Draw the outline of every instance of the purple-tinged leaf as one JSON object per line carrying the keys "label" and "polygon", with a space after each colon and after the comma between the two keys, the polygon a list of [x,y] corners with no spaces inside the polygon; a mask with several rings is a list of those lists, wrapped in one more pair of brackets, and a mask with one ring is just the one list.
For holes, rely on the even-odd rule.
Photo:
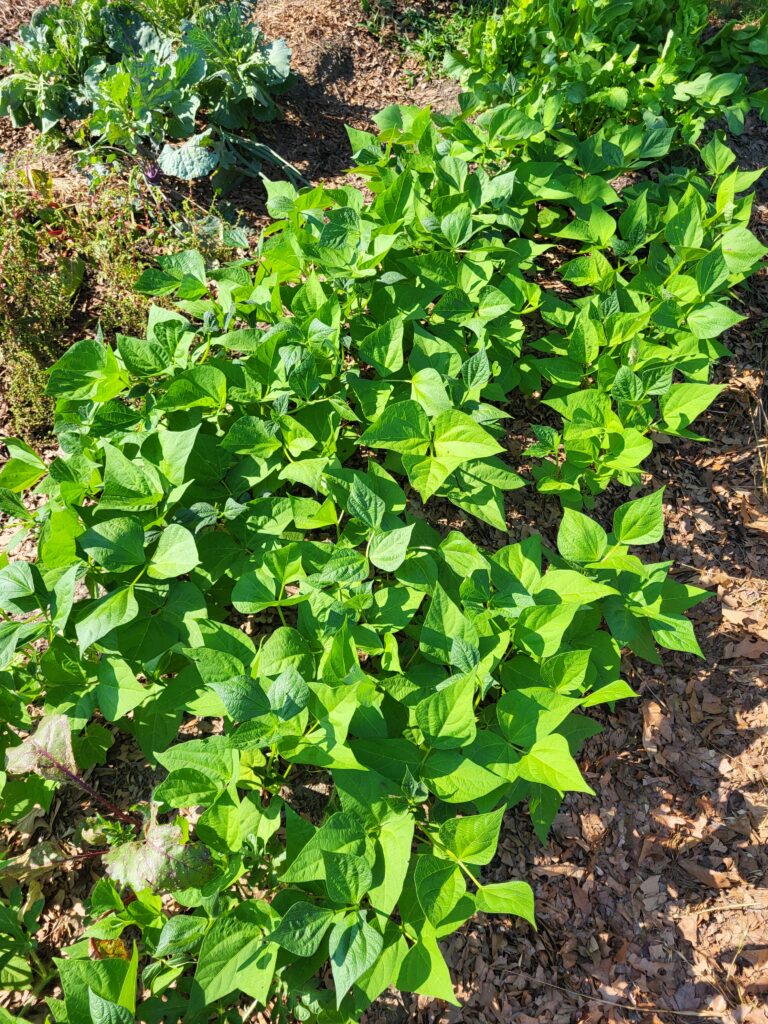
{"label": "purple-tinged leaf", "polygon": [[73,782],[72,776],[78,772],[72,749],[70,723],[66,715],[56,714],[43,717],[39,722],[35,732],[29,736],[18,746],[9,749],[6,753],[6,768],[9,773],[18,774],[33,772],[48,780],[62,782]]}
{"label": "purple-tinged leaf", "polygon": [[148,888],[154,891],[174,891],[204,884],[211,876],[214,870],[209,851],[200,843],[184,844],[181,827],[173,824],[158,824],[151,820],[146,827],[142,839],[126,843],[110,851],[103,859],[108,873],[117,883],[129,886],[138,892]]}

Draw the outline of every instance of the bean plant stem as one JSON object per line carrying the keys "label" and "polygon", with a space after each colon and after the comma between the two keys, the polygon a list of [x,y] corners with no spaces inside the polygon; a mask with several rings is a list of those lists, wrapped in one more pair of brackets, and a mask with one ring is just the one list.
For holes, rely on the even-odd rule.
{"label": "bean plant stem", "polygon": [[74,784],[83,790],[120,820],[134,827],[141,827],[142,821],[138,816],[130,814],[122,810],[100,793],[80,776],[71,771],[48,751],[34,743],[36,749],[45,757]]}

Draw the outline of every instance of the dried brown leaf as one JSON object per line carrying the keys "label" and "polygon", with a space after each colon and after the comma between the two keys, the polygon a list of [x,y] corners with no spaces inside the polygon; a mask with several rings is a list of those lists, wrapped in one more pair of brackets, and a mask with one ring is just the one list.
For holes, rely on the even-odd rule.
{"label": "dried brown leaf", "polygon": [[677,863],[689,874],[698,881],[707,886],[718,889],[726,889],[741,884],[741,879],[735,871],[725,872],[707,867],[691,859],[682,859]]}

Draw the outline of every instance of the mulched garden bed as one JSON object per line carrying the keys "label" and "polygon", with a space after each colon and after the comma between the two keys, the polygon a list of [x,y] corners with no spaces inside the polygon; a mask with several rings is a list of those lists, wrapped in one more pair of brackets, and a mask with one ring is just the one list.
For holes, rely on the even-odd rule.
{"label": "mulched garden bed", "polygon": [[[657,558],[674,560],[678,579],[710,588],[714,596],[695,611],[695,624],[707,660],[669,653],[662,669],[626,660],[625,672],[642,697],[603,715],[604,733],[587,742],[582,767],[597,796],[571,795],[558,816],[547,847],[540,846],[523,812],[508,814],[498,856],[487,872],[488,880],[527,877],[535,887],[539,931],[516,919],[478,917],[443,946],[464,1006],[458,1010],[417,996],[383,998],[366,1016],[367,1024],[459,1024],[666,1024],[714,1020],[736,1024],[768,1023],[768,502],[766,496],[768,401],[768,278],[765,271],[743,289],[739,302],[749,318],[729,335],[735,358],[720,371],[727,388],[699,426],[713,440],[707,445],[672,440],[657,447],[646,465],[657,484],[666,483],[667,534]],[[285,120],[265,127],[265,139],[308,178],[336,183],[345,180],[351,154],[343,126],[370,128],[372,115],[389,103],[413,103],[448,112],[456,104],[457,86],[444,80],[424,81],[413,61],[404,60],[393,39],[376,39],[367,33],[359,0],[263,0],[257,11],[268,36],[284,35],[293,49],[298,85],[284,97]],[[75,938],[93,869],[86,863],[45,879],[55,909],[47,911],[43,936],[49,953]],[[529,489],[511,497],[513,531],[531,524],[552,540],[560,512]],[[99,773],[145,795],[140,754],[120,743]],[[733,141],[743,168],[768,163],[768,130],[752,124],[748,133]],[[67,836],[67,805],[60,805],[57,822],[28,821],[19,842],[30,850],[53,834]],[[0,39],[25,19],[37,4],[14,0],[0,14]],[[768,176],[759,185],[754,229],[768,244]],[[252,187],[231,197],[257,221],[264,216],[262,190]],[[626,494],[603,495],[596,512],[605,519]],[[0,148],[29,141],[9,134],[5,122]]]}

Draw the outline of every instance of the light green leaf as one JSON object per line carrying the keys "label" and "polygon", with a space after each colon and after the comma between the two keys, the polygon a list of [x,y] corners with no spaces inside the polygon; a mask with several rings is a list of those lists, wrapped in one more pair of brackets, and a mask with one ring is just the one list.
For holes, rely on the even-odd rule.
{"label": "light green leaf", "polygon": [[435,939],[428,935],[423,935],[410,949],[401,966],[395,985],[402,991],[418,993],[432,998],[441,999],[455,1006],[461,1005],[455,994],[448,969]]}
{"label": "light green leaf", "polygon": [[0,487],[17,493],[25,490],[34,485],[46,472],[46,465],[33,450],[27,444],[20,440],[11,438],[2,438],[2,443],[8,451],[9,456],[0,470]]}
{"label": "light green leaf", "polygon": [[335,912],[327,908],[319,907],[304,901],[299,901],[291,906],[284,915],[278,926],[269,936],[270,940],[276,943],[296,956],[309,957],[314,955],[334,918]]}
{"label": "light green leaf", "polygon": [[356,475],[353,480],[347,501],[347,508],[350,515],[358,519],[371,529],[375,530],[379,527],[386,511],[386,506],[382,498],[363,482],[360,476]]}
{"label": "light green leaf", "polygon": [[373,533],[368,549],[368,557],[373,565],[386,572],[393,572],[400,567],[405,559],[413,530],[413,524],[388,530],[378,530]]}
{"label": "light green leaf", "polygon": [[594,793],[591,787],[587,784],[571,754],[565,737],[556,732],[536,742],[529,752],[521,758],[518,766],[519,776],[533,783],[541,783],[561,793],[568,791]]}
{"label": "light green leaf", "polygon": [[725,143],[723,131],[716,131],[709,142],[701,148],[700,153],[709,172],[714,175],[722,175],[735,160],[735,156]]}
{"label": "light green leaf", "polygon": [[152,467],[130,460],[117,448],[110,444],[105,444],[105,455],[104,486],[100,503],[100,510],[110,509],[140,511],[154,509],[162,499],[163,495],[162,485],[156,472]]}
{"label": "light green leaf", "polygon": [[150,561],[147,574],[154,579],[167,579],[190,573],[199,563],[199,559],[195,540],[192,534],[182,526],[171,524],[163,530],[157,547]]}
{"label": "light green leaf", "polygon": [[104,999],[89,987],[88,996],[89,1010],[93,1024],[133,1024],[135,1018],[133,1012],[125,1007],[111,1001]]}
{"label": "light green leaf", "polygon": [[511,881],[479,886],[476,895],[477,909],[486,913],[505,914],[512,914],[523,918],[535,926],[534,907],[534,896],[533,891],[528,883],[521,881]]}
{"label": "light green leaf", "polygon": [[120,658],[102,657],[96,667],[98,682],[96,690],[98,704],[105,718],[112,723],[123,717],[146,700],[150,695],[150,691],[143,686],[127,663]]}
{"label": "light green leaf", "polygon": [[608,547],[607,535],[600,525],[583,514],[570,508],[566,508],[558,531],[557,544],[559,553],[570,562],[587,563],[599,561]]}
{"label": "light green leaf", "polygon": [[422,628],[420,640],[420,649],[429,659],[446,664],[452,664],[454,649],[454,641],[459,640],[471,648],[477,648],[479,641],[477,631],[439,584],[435,586]]}
{"label": "light green leaf", "polygon": [[741,322],[746,318],[724,304],[717,302],[710,302],[693,309],[686,318],[686,324],[695,337],[702,339],[715,338],[736,324]]}
{"label": "light green leaf", "polygon": [[168,411],[196,408],[210,409],[214,410],[223,408],[226,401],[226,377],[223,372],[214,366],[197,365],[174,378],[159,403],[160,407]]}
{"label": "light green leaf", "polygon": [[266,999],[273,976],[278,947],[269,937],[277,921],[277,915],[261,900],[245,900],[234,909],[218,916],[202,943],[194,981],[200,986],[206,1006],[238,990],[263,1003]]}
{"label": "light green leaf", "polygon": [[411,394],[413,399],[418,402],[429,416],[437,416],[451,409],[452,403],[443,382],[443,378],[439,372],[432,367],[426,367],[415,372],[411,380]]}
{"label": "light green leaf", "polygon": [[436,458],[467,459],[481,459],[490,457],[504,450],[495,439],[471,417],[454,409],[438,415],[434,423],[434,449]]}
{"label": "light green leaf", "polygon": [[457,864],[453,861],[439,858],[429,854],[417,856],[414,877],[414,883],[418,902],[427,918],[434,927],[438,927],[449,915],[466,892],[466,884],[463,873]]}
{"label": "light green leaf", "polygon": [[664,487],[638,499],[623,504],[615,511],[613,521],[613,532],[617,540],[624,544],[631,545],[653,544],[661,540],[664,532],[663,503]]}
{"label": "light green leaf", "polygon": [[464,460],[457,457],[449,457],[437,458],[426,455],[422,456],[404,455],[402,461],[410,482],[424,502],[434,495],[445,483],[449,476],[459,468]]}
{"label": "light green leaf", "polygon": [[430,440],[430,428],[426,415],[419,404],[411,400],[388,405],[382,414],[361,436],[360,443],[373,448],[382,448],[405,454],[421,454],[426,451]]}
{"label": "light green leaf", "polygon": [[374,367],[382,376],[392,373],[396,373],[403,367],[403,321],[402,317],[397,317],[379,326],[360,341],[358,347],[362,359]]}
{"label": "light green leaf", "polygon": [[112,630],[133,620],[138,614],[138,604],[134,596],[132,587],[125,587],[112,591],[101,598],[89,604],[87,613],[75,623],[75,629],[80,647],[82,653]]}
{"label": "light green leaf", "polygon": [[493,858],[497,849],[500,829],[504,811],[503,807],[489,813],[472,815],[450,819],[441,824],[439,832],[440,841],[459,861],[474,865],[487,865]]}
{"label": "light green leaf", "polygon": [[337,1007],[341,1004],[344,997],[358,979],[374,965],[383,948],[383,937],[368,922],[364,912],[359,911],[349,915],[335,925],[329,937],[329,947],[332,973],[336,990]]}
{"label": "light green leaf", "polygon": [[476,733],[476,726],[473,700],[475,692],[474,678],[469,674],[458,678],[444,686],[420,702],[415,708],[416,720],[430,746],[440,749],[459,748],[472,742]]}
{"label": "light green leaf", "polygon": [[64,989],[67,1020],[71,1024],[92,1024],[93,1020],[89,997],[91,990],[108,1001],[125,1008],[133,1019],[135,1012],[138,955],[135,945],[130,959],[110,958],[101,960],[85,959],[54,959],[53,963],[57,969]]}
{"label": "light green leaf", "polygon": [[219,792],[219,787],[214,779],[200,771],[192,768],[183,768],[170,774],[154,791],[154,799],[160,803],[164,803],[173,808],[195,807],[199,805],[206,806],[216,799]]}
{"label": "light green leaf", "polygon": [[566,601],[560,604],[554,604],[523,608],[518,618],[515,630],[515,641],[519,647],[537,658],[547,658],[556,654],[560,647],[564,635],[579,609],[579,604],[574,601]]}
{"label": "light green leaf", "polygon": [[401,814],[391,813],[380,824],[376,840],[376,859],[373,870],[373,883],[368,893],[368,899],[371,906],[385,914],[391,914],[400,896],[408,869],[415,827],[413,817],[409,811]]}
{"label": "light green leaf", "polygon": [[578,571],[563,569],[549,569],[542,578],[536,591],[537,596],[546,595],[556,596],[560,602],[573,602],[579,604],[586,604],[598,601],[603,597],[617,593],[616,589],[593,580]]}
{"label": "light green leaf", "polygon": [[140,521],[132,517],[121,517],[97,523],[77,538],[78,542],[92,560],[111,572],[122,572],[140,565],[144,564],[144,531]]}
{"label": "light green leaf", "polygon": [[689,383],[674,384],[660,401],[662,417],[662,428],[671,433],[676,434],[686,430],[703,411],[708,408],[723,389],[724,385]]}
{"label": "light green leaf", "polygon": [[596,706],[603,703],[638,697],[638,694],[623,680],[616,680],[597,689],[592,693],[581,700],[581,707],[586,708]]}
{"label": "light green leaf", "polygon": [[329,896],[333,902],[345,906],[358,904],[372,885],[372,875],[371,868],[363,857],[348,853],[341,854],[329,851],[323,851],[326,885]]}
{"label": "light green leaf", "polygon": [[118,395],[128,386],[129,381],[127,372],[120,368],[114,354],[108,344],[93,340],[83,340],[71,346],[50,370],[47,393],[59,397],[74,399],[87,399],[98,402],[107,402]]}

